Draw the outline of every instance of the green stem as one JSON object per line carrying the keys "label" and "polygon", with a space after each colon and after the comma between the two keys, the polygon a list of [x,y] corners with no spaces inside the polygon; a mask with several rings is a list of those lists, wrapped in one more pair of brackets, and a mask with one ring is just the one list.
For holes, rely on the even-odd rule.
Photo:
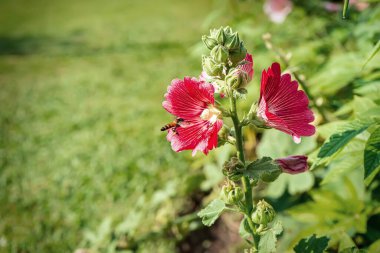
{"label": "green stem", "polygon": [[343,19],[347,19],[347,16],[349,4],[349,0],[344,0],[344,3],[342,17]]}
{"label": "green stem", "polygon": [[[231,119],[232,119],[234,125],[235,131],[236,144],[237,156],[241,162],[245,165],[245,159],[243,146],[242,127],[240,123],[236,108],[236,100],[233,95],[234,94],[229,94],[230,100]],[[258,238],[255,233],[256,233],[256,229],[253,222],[251,217],[253,209],[253,205],[252,190],[249,180],[246,176],[242,176],[242,184],[245,197],[245,208],[246,206],[245,214],[246,218],[251,229],[252,238],[254,242],[256,250],[258,246]]]}

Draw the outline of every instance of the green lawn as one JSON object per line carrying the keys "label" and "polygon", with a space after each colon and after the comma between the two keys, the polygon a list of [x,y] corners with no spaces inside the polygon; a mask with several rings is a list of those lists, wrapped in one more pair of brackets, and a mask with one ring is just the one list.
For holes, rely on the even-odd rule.
{"label": "green lawn", "polygon": [[[199,28],[211,5],[200,0],[196,1],[153,0],[143,1],[39,1],[1,1],[0,6],[0,125],[0,252],[73,252],[76,248],[92,246],[108,253],[103,247],[108,245],[112,238],[125,233],[133,235],[143,234],[157,228],[180,211],[185,198],[180,191],[189,173],[188,152],[179,155],[172,152],[164,134],[159,131],[160,127],[172,119],[161,107],[164,92],[171,79],[188,75],[199,75],[200,62],[189,57],[188,47],[198,41],[203,31]],[[167,252],[173,249],[173,242],[158,241],[152,246],[148,243],[144,244],[142,251],[155,247],[155,252]],[[116,227],[117,234],[110,234],[110,227]]]}

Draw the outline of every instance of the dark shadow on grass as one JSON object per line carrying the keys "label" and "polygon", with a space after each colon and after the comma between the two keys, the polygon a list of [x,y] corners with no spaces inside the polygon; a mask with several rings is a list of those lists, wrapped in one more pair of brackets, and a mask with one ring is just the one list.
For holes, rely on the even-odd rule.
{"label": "dark shadow on grass", "polygon": [[191,45],[193,42],[183,42],[177,41],[173,42],[169,41],[163,41],[143,43],[126,41],[125,43],[122,42],[117,45],[110,45],[99,47],[95,45],[96,38],[92,41],[88,39],[86,40],[73,34],[74,35],[63,38],[59,38],[44,36],[32,36],[10,37],[0,36],[0,55],[18,55],[22,56],[27,55],[48,55],[55,56],[70,55],[80,56],[104,54],[115,53],[125,53],[131,51],[160,51],[176,49],[185,49],[185,47]]}

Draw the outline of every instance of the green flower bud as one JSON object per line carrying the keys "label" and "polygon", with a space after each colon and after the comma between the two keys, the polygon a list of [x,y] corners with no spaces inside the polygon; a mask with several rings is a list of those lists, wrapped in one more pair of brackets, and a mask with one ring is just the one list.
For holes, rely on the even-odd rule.
{"label": "green flower bud", "polygon": [[227,203],[228,202],[230,204],[237,204],[244,199],[244,195],[243,191],[240,187],[236,187],[228,193]]}
{"label": "green flower bud", "polygon": [[257,224],[261,224],[265,226],[269,223],[273,221],[276,215],[275,211],[271,205],[269,204],[264,200],[260,200],[257,204],[257,207],[255,211],[252,215],[252,221]]}
{"label": "green flower bud", "polygon": [[229,57],[233,65],[235,66],[239,63],[245,58],[247,53],[247,49],[244,47],[243,42],[240,42],[240,47],[237,49],[230,51],[230,57]]}
{"label": "green flower bud", "polygon": [[221,199],[227,203],[228,202],[228,198],[229,192],[233,190],[233,187],[230,185],[224,185],[222,188],[221,193],[220,191],[220,195]]}
{"label": "green flower bud", "polygon": [[210,76],[221,76],[223,71],[223,66],[222,64],[218,64],[212,57],[208,56],[203,56],[202,58],[202,62],[203,70]]}
{"label": "green flower bud", "polygon": [[233,31],[231,27],[227,26],[224,28],[223,27],[224,32],[226,35],[227,36],[234,33],[233,32]]}
{"label": "green flower bud", "polygon": [[222,27],[216,30],[214,30],[214,34],[215,32],[214,36],[218,43],[218,44],[223,45],[224,45],[226,37],[226,36]]}
{"label": "green flower bud", "polygon": [[226,47],[231,51],[235,50],[239,50],[240,46],[240,39],[238,33],[234,33],[229,36],[227,35],[226,41],[225,43],[225,47]]}
{"label": "green flower bud", "polygon": [[202,36],[202,40],[208,49],[212,50],[217,44],[218,46],[218,44],[217,40],[213,38],[210,36],[204,36],[206,35]]}
{"label": "green flower bud", "polygon": [[241,178],[242,174],[241,171],[244,167],[244,164],[240,162],[240,160],[236,157],[232,157],[230,161],[226,161],[223,166],[223,171],[222,169],[223,174],[231,180],[233,181],[237,181]]}
{"label": "green flower bud", "polygon": [[223,126],[221,130],[218,133],[218,147],[223,145],[228,142],[228,138],[230,134],[230,130],[227,126]]}
{"label": "green flower bud", "polygon": [[233,89],[240,89],[246,87],[247,83],[248,85],[249,79],[248,74],[244,71],[240,69],[235,69],[229,73],[226,77],[226,84]]}
{"label": "green flower bud", "polygon": [[223,46],[219,45],[216,45],[212,50],[210,54],[216,62],[221,63],[226,63],[228,59],[229,55],[229,53],[227,49]]}

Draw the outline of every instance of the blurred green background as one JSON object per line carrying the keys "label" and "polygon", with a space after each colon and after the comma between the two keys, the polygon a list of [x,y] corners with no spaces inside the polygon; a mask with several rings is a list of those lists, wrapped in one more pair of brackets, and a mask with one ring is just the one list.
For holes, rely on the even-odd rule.
{"label": "blurred green background", "polygon": [[[266,49],[261,36],[270,31],[274,42],[293,54],[292,63],[309,78],[312,92],[330,103],[325,105],[327,111],[333,113],[342,108],[341,114],[329,116],[332,123],[353,117],[355,87],[361,87],[364,82],[376,83],[374,90],[364,91],[375,105],[380,101],[373,93],[379,90],[378,59],[372,60],[364,72],[360,69],[379,36],[379,6],[360,13],[352,10],[352,20],[342,21],[339,13],[323,13],[318,1],[294,1],[294,10],[283,24],[272,24],[262,11],[263,1],[178,1],[173,0],[117,1],[93,1],[2,0],[0,7],[0,252],[78,252],[207,252],[236,252],[242,242],[234,237],[226,227],[233,228],[232,234],[237,233],[238,217],[227,217],[213,230],[203,228],[193,213],[217,193],[223,178],[219,167],[229,155],[230,147],[224,147],[205,157],[199,153],[194,159],[189,152],[173,153],[160,127],[173,119],[161,106],[166,88],[172,79],[200,75],[202,49],[200,39],[210,28],[228,24],[241,33],[248,49],[255,57],[255,77],[248,96],[242,107],[247,107],[257,97],[260,74],[277,56]],[[306,139],[301,146],[293,145],[279,133],[270,131],[258,139],[252,134],[254,130],[246,132],[246,148],[251,158],[264,155],[283,156],[296,152],[311,153],[336,127],[318,128],[320,140],[315,137]],[[326,171],[315,174],[307,173],[297,179],[282,178],[278,184],[257,195],[280,200],[276,202],[280,211],[295,204],[310,200],[305,192],[320,185]],[[274,149],[273,141],[282,139],[283,148]],[[356,187],[364,192],[364,184],[359,182]],[[282,250],[293,244],[290,238]],[[352,238],[356,231],[349,234]]]}

